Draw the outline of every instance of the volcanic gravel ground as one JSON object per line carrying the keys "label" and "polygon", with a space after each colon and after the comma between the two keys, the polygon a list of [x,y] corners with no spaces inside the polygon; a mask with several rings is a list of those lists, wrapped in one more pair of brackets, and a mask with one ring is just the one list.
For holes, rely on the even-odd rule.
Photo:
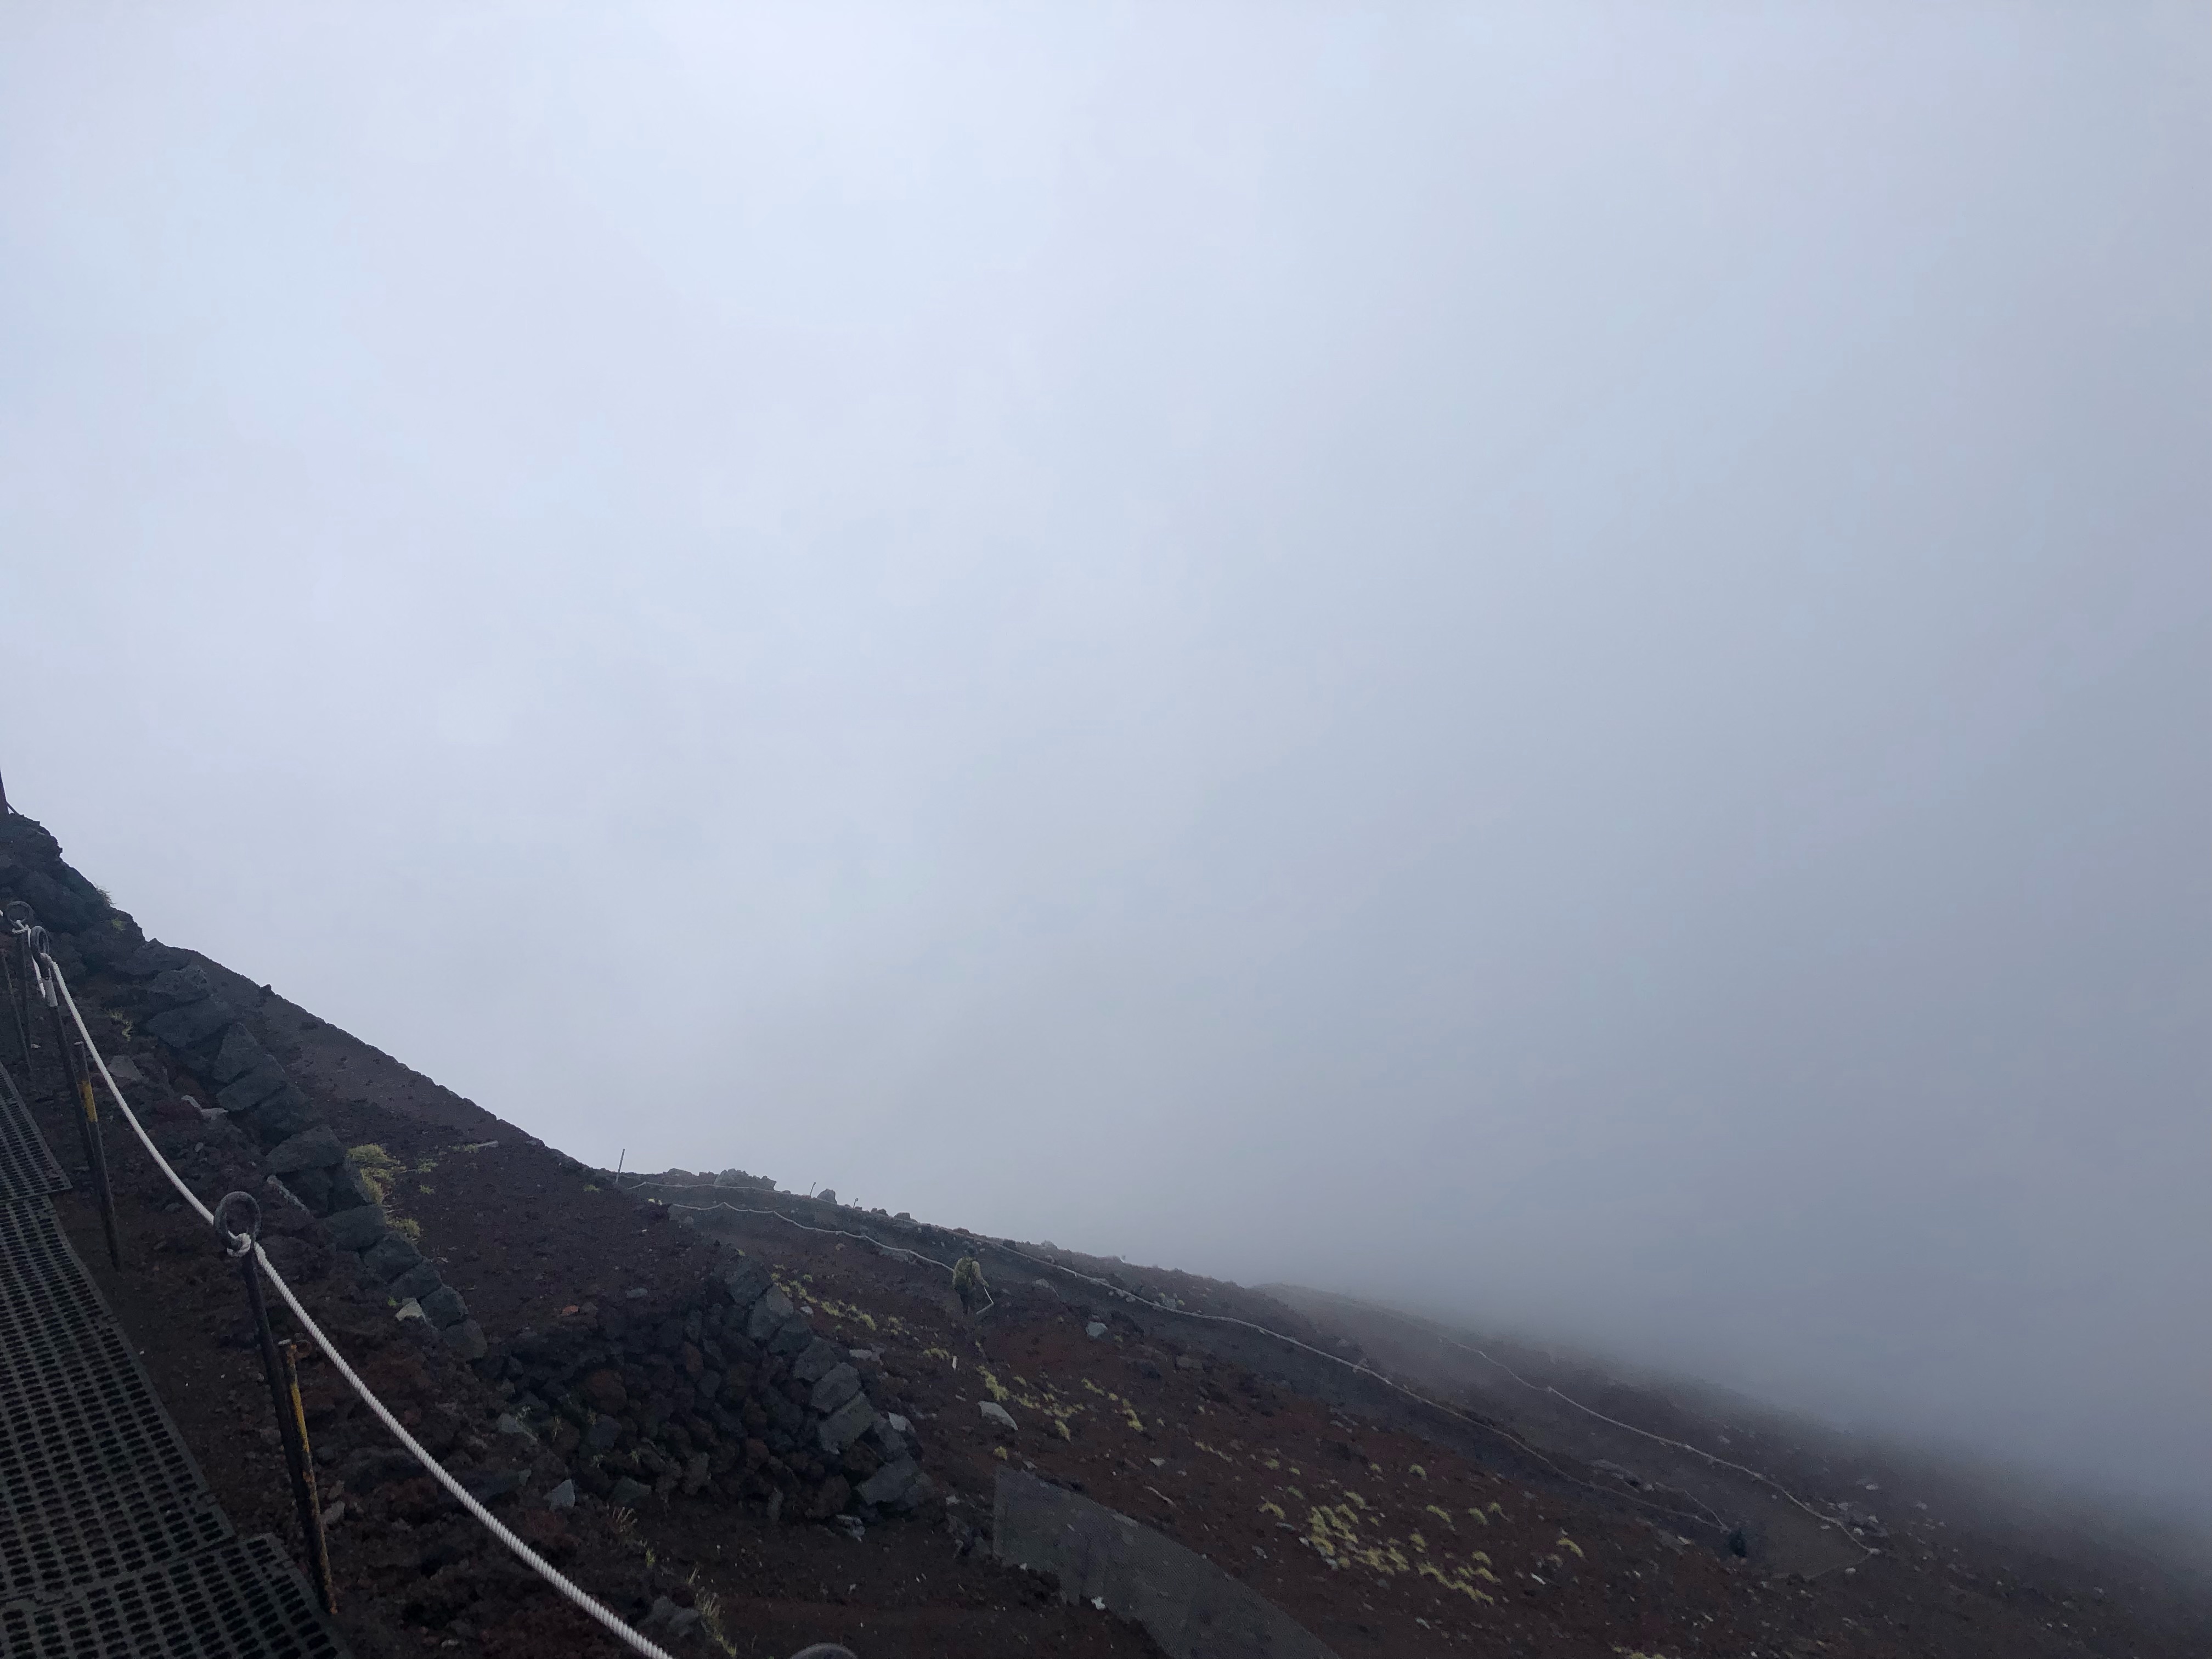
{"label": "volcanic gravel ground", "polygon": [[[2089,1642],[2071,1610],[1882,1558],[1807,1584],[1780,1579],[1571,1485],[1547,1489],[1390,1421],[1355,1420],[1247,1365],[1184,1347],[1077,1284],[994,1275],[995,1305],[971,1322],[950,1301],[945,1269],[765,1217],[678,1212],[585,1168],[271,995],[256,1017],[349,1146],[377,1146],[391,1214],[419,1227],[421,1245],[483,1324],[492,1353],[473,1369],[413,1334],[304,1214],[269,1200],[270,1252],[385,1400],[459,1473],[527,1464],[528,1480],[503,1512],[588,1589],[633,1619],[660,1598],[709,1610],[728,1651],[766,1658],[826,1638],[881,1656],[1156,1654],[1142,1631],[988,1558],[992,1486],[1000,1467],[1024,1468],[1154,1526],[1271,1598],[1347,1659],[1385,1654],[1862,1656],[2179,1652],[2107,1614]],[[570,1510],[547,1510],[543,1498],[573,1467],[547,1446],[498,1433],[518,1395],[505,1360],[526,1333],[590,1332],[606,1311],[692,1295],[732,1249],[765,1263],[826,1335],[854,1349],[880,1409],[906,1415],[938,1497],[854,1538],[839,1526],[772,1519],[765,1504],[669,1492],[623,1512],[586,1498]],[[449,1648],[545,1658],[617,1650],[446,1503],[320,1364],[304,1366],[325,1503],[344,1506],[331,1533],[345,1633],[363,1656]],[[88,1195],[64,1196],[63,1216],[234,1521],[294,1540],[289,1499],[236,1276],[117,1125],[110,1129],[127,1265],[107,1271]],[[148,1103],[161,1139],[204,1199],[260,1183],[252,1149],[228,1125],[154,1090]],[[1268,1298],[1177,1277],[1178,1295],[1297,1322]],[[34,1091],[49,1139],[70,1163],[76,1139],[46,1075]],[[756,1206],[787,1202],[726,1188],[714,1196]],[[1014,1418],[1012,1433],[984,1418],[988,1401]],[[128,1037],[94,1018],[105,1048]]]}

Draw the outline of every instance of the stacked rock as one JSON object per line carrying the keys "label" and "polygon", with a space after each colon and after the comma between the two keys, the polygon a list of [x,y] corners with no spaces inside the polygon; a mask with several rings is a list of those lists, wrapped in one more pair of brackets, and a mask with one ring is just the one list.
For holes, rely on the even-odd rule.
{"label": "stacked rock", "polygon": [[442,1282],[433,1263],[425,1259],[410,1239],[390,1227],[380,1206],[372,1203],[337,1212],[330,1218],[329,1229],[334,1247],[356,1255],[362,1273],[398,1304],[398,1316],[404,1321],[419,1318],[461,1358],[471,1360],[483,1359],[489,1351],[486,1336],[458,1291]]}
{"label": "stacked rock", "polygon": [[767,1500],[817,1521],[914,1510],[931,1493],[906,1433],[880,1410],[868,1387],[878,1361],[872,1350],[846,1351],[820,1334],[760,1262],[740,1256],[677,1306],[602,1310],[594,1327],[517,1338],[497,1371],[515,1386],[518,1413],[550,1420],[542,1433],[556,1450],[574,1459],[577,1487],[615,1504],[633,1504],[651,1493],[712,1492],[726,1500]]}
{"label": "stacked rock", "polygon": [[149,941],[116,967],[119,975],[144,981],[137,993],[141,1010],[150,1010],[141,1027],[210,1090],[216,1103],[266,1149],[267,1169],[316,1214],[328,1215],[374,1204],[375,1196],[329,1127],[319,1121],[308,1098],[240,1018],[240,1011],[216,991],[204,970],[181,951]]}

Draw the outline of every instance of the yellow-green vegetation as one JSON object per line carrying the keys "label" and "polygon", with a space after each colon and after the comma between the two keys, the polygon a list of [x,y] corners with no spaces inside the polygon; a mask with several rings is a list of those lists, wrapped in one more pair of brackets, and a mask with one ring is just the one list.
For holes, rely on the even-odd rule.
{"label": "yellow-green vegetation", "polygon": [[422,1237],[422,1231],[419,1222],[410,1218],[386,1217],[391,1230],[400,1234],[419,1249]]}
{"label": "yellow-green vegetation", "polygon": [[1049,1382],[1034,1388],[1026,1379],[1016,1374],[1012,1388],[1002,1383],[989,1368],[977,1367],[986,1389],[996,1402],[1016,1406],[1035,1415],[1048,1419],[1062,1439],[1073,1440],[1071,1424],[1075,1417],[1086,1409],[1082,1404],[1063,1401]]}
{"label": "yellow-green vegetation", "polygon": [[397,1176],[404,1172],[404,1166],[378,1144],[368,1143],[349,1149],[348,1157],[374,1198],[380,1203],[386,1200]]}

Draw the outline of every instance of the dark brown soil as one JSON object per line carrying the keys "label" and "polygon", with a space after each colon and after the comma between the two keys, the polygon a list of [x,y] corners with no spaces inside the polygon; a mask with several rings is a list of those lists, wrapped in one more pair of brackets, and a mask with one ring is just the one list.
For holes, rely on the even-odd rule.
{"label": "dark brown soil", "polygon": [[[409,1334],[303,1213],[272,1215],[273,1255],[384,1398],[458,1470],[490,1466],[517,1339],[588,1323],[642,1290],[650,1301],[696,1286],[721,1250],[744,1249],[807,1297],[817,1328],[850,1346],[878,1349],[868,1386],[883,1409],[907,1415],[939,1496],[915,1514],[868,1525],[862,1538],[711,1494],[651,1498],[632,1516],[587,1499],[556,1513],[538,1496],[571,1467],[536,1447],[532,1483],[504,1512],[586,1587],[631,1618],[660,1597],[711,1608],[730,1652],[769,1656],[834,1638],[867,1659],[896,1656],[1137,1655],[1158,1651],[1142,1632],[987,1558],[992,1484],[1000,1466],[1024,1467],[1158,1528],[1279,1604],[1346,1658],[1431,1653],[1866,1656],[2180,1653],[2108,1607],[2084,1611],[1890,1555],[1808,1583],[1784,1579],[1516,1457],[1507,1444],[1333,1404],[1252,1352],[1196,1346],[1072,1282],[994,1273],[996,1304],[979,1323],[957,1311],[943,1269],[771,1217],[683,1212],[613,1183],[271,995],[255,1017],[349,1146],[380,1146],[393,1167],[387,1200],[483,1326],[493,1351],[473,1368]],[[331,1532],[345,1633],[363,1656],[450,1648],[545,1659],[616,1648],[509,1560],[425,1480],[385,1469],[383,1434],[317,1364],[306,1370],[326,1502],[345,1504]],[[118,1274],[100,1260],[97,1220],[81,1191],[60,1200],[66,1224],[239,1526],[294,1538],[289,1496],[236,1278],[124,1134],[110,1129],[127,1262]],[[246,1142],[173,1101],[158,1110],[158,1134],[204,1199],[260,1181]],[[1282,1305],[1231,1287],[1177,1279],[1182,1297],[1291,1322]],[[39,1104],[52,1143],[75,1147],[46,1085]],[[982,1416],[984,1401],[1000,1402],[1019,1425],[1006,1436]]]}

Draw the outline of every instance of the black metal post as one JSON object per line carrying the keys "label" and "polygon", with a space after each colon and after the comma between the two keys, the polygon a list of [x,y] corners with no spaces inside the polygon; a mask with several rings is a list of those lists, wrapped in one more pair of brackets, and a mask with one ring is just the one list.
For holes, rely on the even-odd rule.
{"label": "black metal post", "polygon": [[49,1006],[63,1066],[64,1085],[75,1097],[84,1152],[100,1208],[102,1225],[112,1266],[120,1270],[122,1263],[118,1229],[88,1061],[66,1026],[58,996]]}
{"label": "black metal post", "polygon": [[337,1609],[334,1582],[306,1424],[303,1402],[299,1385],[295,1344],[288,1341],[280,1346],[291,1420],[298,1444],[298,1465],[304,1472],[307,1503],[302,1516],[303,1526],[309,1526],[307,1548],[319,1596],[325,1612],[335,1615]]}
{"label": "black metal post", "polygon": [[29,1082],[31,1058],[26,1017],[26,1005],[21,983],[9,953],[0,948],[0,971],[4,971],[9,1013],[13,1029],[17,1037],[27,1085]]}
{"label": "black metal post", "polygon": [[[214,1206],[215,1226],[226,1255],[239,1262],[283,1446],[305,1545],[326,1611],[335,1611],[335,1601],[311,1457],[307,1450],[303,1411],[298,1399],[295,1375],[278,1352],[256,1265],[255,1249],[260,1223],[258,1205],[248,1193],[232,1192]],[[238,1204],[252,1212],[249,1231],[233,1234],[225,1224],[224,1217]]]}
{"label": "black metal post", "polygon": [[[22,1046],[25,1089],[34,1093],[37,1088],[33,1043],[29,1011],[30,986],[36,981],[32,964],[30,935],[27,928],[13,936],[20,941],[21,974],[15,973],[11,964],[10,974],[18,1036]],[[9,907],[10,921],[15,921],[15,904]]]}

